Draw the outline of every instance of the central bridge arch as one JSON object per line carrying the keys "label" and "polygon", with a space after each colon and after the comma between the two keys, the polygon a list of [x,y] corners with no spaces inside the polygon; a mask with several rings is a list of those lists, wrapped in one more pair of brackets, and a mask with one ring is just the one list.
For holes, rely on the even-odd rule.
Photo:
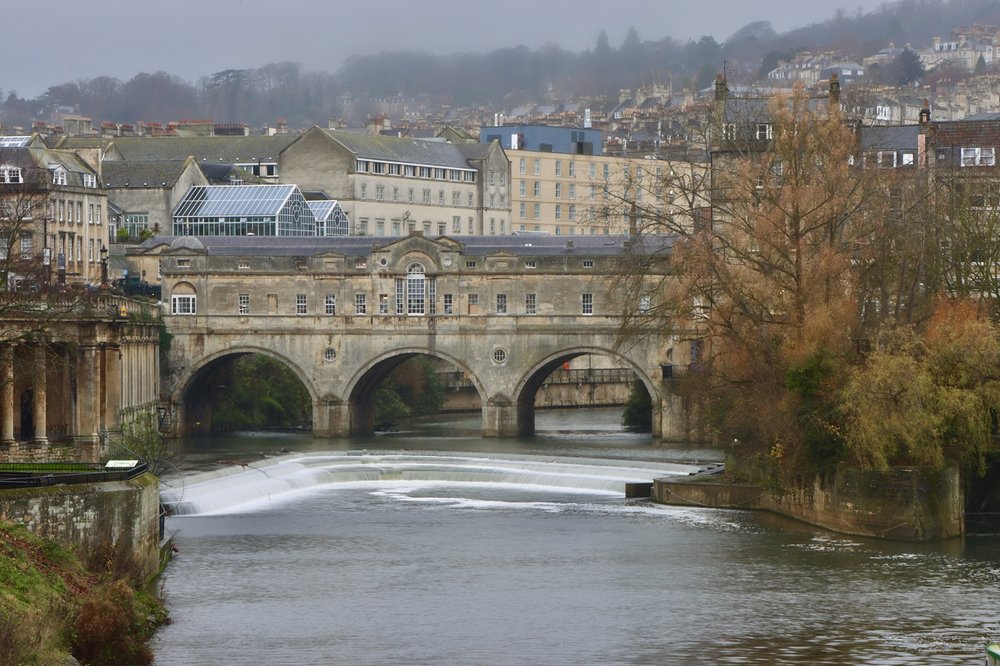
{"label": "central bridge arch", "polygon": [[379,384],[394,370],[407,360],[419,356],[426,356],[448,362],[459,369],[472,384],[482,400],[484,395],[482,384],[476,374],[460,360],[441,351],[424,348],[402,348],[384,352],[362,365],[347,382],[345,392],[348,399],[350,426],[350,435],[370,434],[374,428],[374,407],[372,399]]}

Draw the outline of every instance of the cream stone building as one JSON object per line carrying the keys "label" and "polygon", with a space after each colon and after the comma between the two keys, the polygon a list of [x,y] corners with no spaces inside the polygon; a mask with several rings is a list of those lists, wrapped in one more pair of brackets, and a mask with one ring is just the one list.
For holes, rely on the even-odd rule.
{"label": "cream stone building", "polygon": [[100,185],[100,164],[96,151],[47,149],[37,136],[0,137],[0,197],[5,205],[0,217],[9,233],[3,235],[3,252],[18,251],[25,258],[38,257],[46,268],[47,280],[94,284],[101,280],[100,250],[108,244],[107,225],[107,195]]}
{"label": "cream stone building", "polygon": [[[664,216],[686,213],[690,209],[681,193],[671,189],[671,182],[677,182],[680,173],[695,173],[700,167],[692,160],[669,161],[652,159],[558,153],[539,151],[516,150],[510,152],[512,167],[512,204],[513,230],[523,232],[542,232],[557,235],[601,235],[625,233],[630,230],[635,216],[651,215]],[[685,183],[697,182],[696,178],[686,177]]]}
{"label": "cream stone building", "polygon": [[281,152],[279,160],[280,182],[297,184],[302,191],[337,200],[352,224],[351,235],[386,237],[400,237],[419,230],[428,235],[465,234],[505,235],[511,232],[510,162],[500,144],[452,143],[440,140],[420,140],[347,132],[313,127]]}

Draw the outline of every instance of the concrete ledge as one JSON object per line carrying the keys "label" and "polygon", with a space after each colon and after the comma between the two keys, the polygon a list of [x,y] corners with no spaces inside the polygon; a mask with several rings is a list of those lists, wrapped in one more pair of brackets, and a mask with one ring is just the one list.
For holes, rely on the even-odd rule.
{"label": "concrete ledge", "polygon": [[815,478],[812,483],[784,489],[780,493],[757,485],[727,482],[725,478],[715,477],[711,481],[690,479],[654,479],[652,500],[663,504],[717,508],[766,510],[836,532],[860,536],[907,541],[932,541],[958,537],[964,534],[964,499],[958,469],[941,471],[913,468],[900,468],[882,472],[843,470]]}

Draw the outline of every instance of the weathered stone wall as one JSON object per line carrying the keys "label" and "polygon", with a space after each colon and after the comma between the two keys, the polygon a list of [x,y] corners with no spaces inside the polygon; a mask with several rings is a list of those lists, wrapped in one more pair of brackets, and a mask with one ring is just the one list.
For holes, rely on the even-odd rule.
{"label": "weathered stone wall", "polygon": [[121,554],[133,557],[145,577],[156,574],[159,564],[159,490],[157,478],[149,473],[127,481],[72,485],[62,485],[31,489],[0,490],[0,520],[22,524],[35,534],[76,547],[82,555],[113,543]]}
{"label": "weathered stone wall", "polygon": [[687,479],[662,479],[654,484],[652,500],[660,503],[725,508],[764,509],[842,533],[910,541],[937,540],[960,536],[964,533],[964,497],[958,469],[939,471],[905,468],[882,472],[845,470],[819,477],[810,485],[778,493],[750,484],[727,483],[717,478],[709,480]]}

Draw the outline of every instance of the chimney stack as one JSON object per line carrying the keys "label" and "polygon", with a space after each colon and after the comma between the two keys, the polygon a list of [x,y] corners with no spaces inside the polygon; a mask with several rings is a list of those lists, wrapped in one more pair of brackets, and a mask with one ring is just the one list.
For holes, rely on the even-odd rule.
{"label": "chimney stack", "polygon": [[840,100],[840,89],[841,85],[839,81],[839,77],[836,73],[832,73],[830,78],[829,85],[830,106],[839,108]]}

